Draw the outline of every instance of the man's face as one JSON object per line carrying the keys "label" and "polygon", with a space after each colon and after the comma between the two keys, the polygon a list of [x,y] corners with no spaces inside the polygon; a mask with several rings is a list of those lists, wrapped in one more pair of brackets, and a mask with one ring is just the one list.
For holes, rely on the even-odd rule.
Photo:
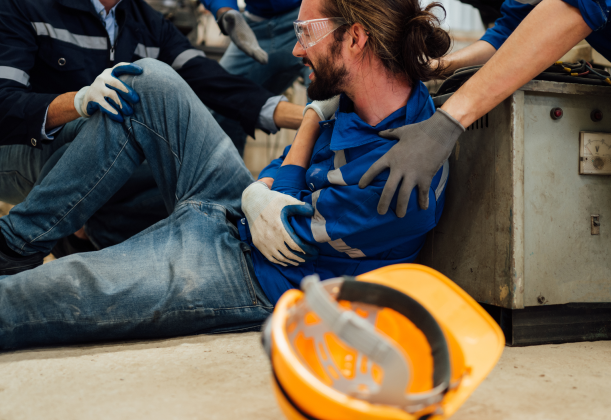
{"label": "man's face", "polygon": [[[344,91],[349,78],[349,73],[342,60],[342,52],[343,42],[335,40],[335,33],[331,33],[326,37],[316,44],[304,50],[297,41],[292,54],[302,58],[304,64],[312,69],[310,76],[311,83],[307,91],[310,98],[314,100],[325,100],[337,95]],[[323,0],[304,0],[301,7],[299,15],[299,20],[319,19],[324,17],[320,11],[320,6]]]}

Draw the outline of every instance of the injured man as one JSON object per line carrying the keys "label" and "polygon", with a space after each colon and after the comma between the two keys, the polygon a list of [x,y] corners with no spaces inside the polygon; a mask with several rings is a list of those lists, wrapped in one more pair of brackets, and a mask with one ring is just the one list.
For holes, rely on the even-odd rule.
{"label": "injured man", "polygon": [[[382,172],[369,186],[360,189],[358,182],[367,169],[396,143],[378,136],[378,132],[426,120],[436,111],[423,81],[436,75],[427,62],[445,54],[451,42],[429,7],[421,10],[418,0],[304,0],[295,27],[298,39],[293,52],[314,70],[308,95],[322,101],[340,94],[339,108],[330,119],[302,128],[293,145],[263,171],[256,183],[232,143],[185,81],[170,66],[148,58],[135,63],[143,69],[142,75],[121,75],[121,80],[142,98],[122,125],[99,112],[91,117],[60,161],[24,201],[1,219],[0,290],[0,349],[91,341],[179,336],[189,334],[255,330],[266,319],[282,292],[299,286],[302,277],[317,272],[322,279],[344,275],[356,275],[390,264],[412,262],[424,243],[426,233],[436,225],[442,211],[448,170],[447,161],[439,170],[430,186],[428,210],[418,208],[415,189],[404,217],[396,216],[396,195],[387,214],[380,215],[376,209],[389,171]],[[42,257],[48,254],[57,240],[79,229],[97,209],[116,193],[145,159],[149,162],[170,216],[125,242],[96,252],[76,254],[42,265]]]}

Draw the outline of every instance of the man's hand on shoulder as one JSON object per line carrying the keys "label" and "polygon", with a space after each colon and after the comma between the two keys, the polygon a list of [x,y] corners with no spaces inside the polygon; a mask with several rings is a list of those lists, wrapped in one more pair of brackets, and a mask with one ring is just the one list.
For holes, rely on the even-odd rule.
{"label": "man's hand on shoulder", "polygon": [[465,131],[464,127],[445,111],[439,109],[431,118],[422,122],[380,132],[380,137],[399,140],[389,151],[373,164],[360,180],[359,187],[364,188],[372,182],[376,176],[386,169],[390,169],[390,173],[378,204],[378,213],[386,214],[395,193],[400,184],[396,213],[398,217],[405,217],[410,196],[414,187],[418,185],[419,193],[419,207],[427,210],[429,202],[429,190],[433,177],[449,157],[458,137]]}
{"label": "man's hand on shoulder", "polygon": [[284,266],[288,264],[296,266],[308,259],[312,259],[318,255],[318,249],[314,246],[305,243],[295,232],[287,219],[292,216],[302,216],[311,217],[315,214],[312,206],[288,195],[270,190],[265,182],[257,181],[244,190],[242,197],[242,209],[248,221],[254,245],[270,262]]}

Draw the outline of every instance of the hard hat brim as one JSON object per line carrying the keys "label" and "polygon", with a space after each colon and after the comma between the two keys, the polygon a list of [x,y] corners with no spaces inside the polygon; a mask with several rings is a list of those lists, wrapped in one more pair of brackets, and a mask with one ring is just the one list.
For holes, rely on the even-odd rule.
{"label": "hard hat brim", "polygon": [[462,351],[466,368],[466,374],[462,379],[458,387],[448,393],[443,401],[444,415],[432,418],[444,418],[453,415],[496,365],[502,353],[505,343],[504,335],[498,325],[476,301],[457,285],[444,275],[431,268],[416,264],[400,264],[385,267],[357,276],[357,280],[381,284],[394,288],[410,296],[426,308],[444,328],[445,331],[450,332]]}

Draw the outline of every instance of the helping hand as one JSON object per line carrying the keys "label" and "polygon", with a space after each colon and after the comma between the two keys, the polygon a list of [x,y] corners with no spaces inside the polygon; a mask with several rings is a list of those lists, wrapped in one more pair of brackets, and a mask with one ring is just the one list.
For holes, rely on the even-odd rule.
{"label": "helping hand", "polygon": [[121,123],[124,121],[123,115],[129,116],[133,114],[133,110],[130,104],[137,104],[140,100],[138,94],[130,87],[121,81],[118,77],[125,74],[140,75],[144,71],[140,66],[128,63],[120,63],[112,68],[104,70],[95,80],[91,86],[83,87],[76,95],[74,101],[74,105],[77,111],[82,117],[87,118],[99,110],[105,113],[112,120]]}
{"label": "helping hand", "polygon": [[390,173],[382,193],[378,206],[378,214],[386,213],[397,188],[401,182],[396,211],[397,217],[404,217],[406,213],[410,196],[413,189],[417,184],[419,191],[419,206],[426,211],[429,203],[429,191],[432,180],[443,164],[449,157],[458,137],[465,131],[464,127],[444,110],[439,109],[430,119],[422,122],[380,132],[380,136],[389,139],[399,139],[398,143],[376,162],[370,168],[362,177],[359,182],[359,187],[364,188],[372,182],[377,175],[389,167]]}
{"label": "helping hand", "polygon": [[330,119],[335,113],[339,107],[340,95],[337,95],[327,100],[317,101],[318,100],[313,101],[305,107],[303,111],[304,117],[308,109],[311,109],[315,111],[319,117],[321,121],[325,121]]}
{"label": "helping hand", "polygon": [[[242,195],[242,209],[248,221],[254,245],[270,262],[284,266],[288,264],[296,266],[308,259],[312,259],[318,255],[318,249],[314,246],[305,243],[295,232],[288,220],[289,216],[303,216],[312,217],[314,213],[312,206],[288,195],[272,191],[262,182],[255,182],[245,189]],[[292,251],[300,252],[301,257]]]}
{"label": "helping hand", "polygon": [[229,10],[220,16],[218,23],[223,33],[229,36],[236,46],[246,54],[262,64],[268,64],[268,54],[260,46],[254,33],[245,20],[241,13],[235,10]]}

